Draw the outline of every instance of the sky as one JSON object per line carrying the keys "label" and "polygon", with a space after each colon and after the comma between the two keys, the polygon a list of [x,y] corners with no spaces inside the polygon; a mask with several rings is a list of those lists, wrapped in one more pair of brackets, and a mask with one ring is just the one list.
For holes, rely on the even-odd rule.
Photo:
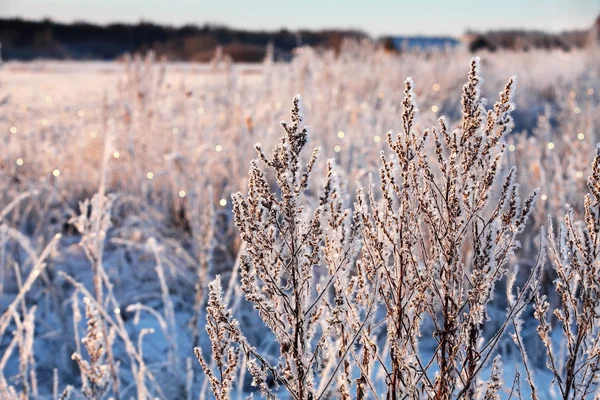
{"label": "sky", "polygon": [[362,30],[374,36],[387,34],[400,35],[460,35],[469,29],[478,30],[521,28],[555,31],[588,28],[600,13],[600,0],[384,0],[209,0],[0,0],[0,17],[19,17],[29,19],[49,18],[63,22],[82,21],[99,23],[148,21],[178,26],[186,24],[221,24],[236,28],[259,29],[270,30],[284,28],[290,29],[351,28]]}

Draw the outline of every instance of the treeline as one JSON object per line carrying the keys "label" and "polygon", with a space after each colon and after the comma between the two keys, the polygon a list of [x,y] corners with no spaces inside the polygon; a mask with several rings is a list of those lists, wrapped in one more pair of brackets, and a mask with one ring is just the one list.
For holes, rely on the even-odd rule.
{"label": "treeline", "polygon": [[463,38],[469,49],[474,52],[485,49],[491,51],[503,49],[518,51],[527,51],[533,49],[560,49],[567,51],[574,49],[583,48],[600,43],[600,15],[591,27],[587,29],[568,31],[557,33],[550,33],[539,31],[513,30],[489,31],[484,33],[478,32],[468,32]]}
{"label": "treeline", "polygon": [[2,46],[2,58],[6,60],[30,60],[38,58],[65,59],[89,59],[112,60],[128,53],[145,52],[152,49],[159,55],[171,60],[207,61],[212,57],[217,46],[221,46],[224,54],[231,56],[234,61],[259,61],[264,58],[268,44],[272,44],[276,59],[287,59],[291,57],[292,50],[299,45],[308,45],[319,47],[338,49],[345,38],[359,38],[368,37],[364,32],[348,30],[292,31],[284,29],[276,31],[253,31],[233,29],[227,27],[211,25],[174,27],[145,22],[134,24],[124,24],[120,23],[104,25],[77,22],[68,24],[55,22],[50,20],[30,21],[19,19],[0,19],[0,42]]}
{"label": "treeline", "polygon": [[[366,33],[355,30],[308,30],[292,31],[285,29],[274,31],[252,31],[207,24],[202,26],[192,25],[174,27],[145,22],[134,24],[119,23],[102,25],[78,22],[68,24],[55,22],[50,20],[30,21],[19,19],[0,19],[0,29],[1,57],[6,60],[32,60],[38,58],[92,60],[113,60],[127,53],[143,53],[152,50],[169,60],[180,61],[208,61],[214,56],[216,48],[220,46],[223,54],[231,57],[233,61],[256,62],[263,60],[269,46],[277,60],[287,60],[291,58],[293,49],[300,45],[306,45],[337,50],[346,38],[369,38]],[[590,29],[557,33],[549,33],[538,31],[514,30],[479,32],[468,32],[462,38],[462,43],[473,52],[482,50],[495,51],[501,49],[524,51],[532,49],[561,49],[566,51],[600,43],[600,16]],[[379,39],[380,44],[388,51],[402,51],[406,48],[430,49],[444,47],[453,47],[461,43],[451,38],[413,37],[400,37],[388,36]]]}

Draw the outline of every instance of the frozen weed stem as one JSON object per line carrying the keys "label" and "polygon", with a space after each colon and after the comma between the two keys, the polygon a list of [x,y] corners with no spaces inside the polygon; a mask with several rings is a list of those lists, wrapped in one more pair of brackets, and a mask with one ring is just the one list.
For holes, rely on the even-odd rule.
{"label": "frozen weed stem", "polygon": [[239,362],[239,348],[233,346],[233,338],[239,334],[239,327],[235,321],[230,321],[230,314],[224,305],[221,286],[220,277],[217,277],[214,281],[209,284],[209,298],[207,310],[207,322],[206,329],[212,344],[212,358],[218,372],[218,378],[215,374],[202,355],[202,350],[197,347],[193,350],[203,370],[209,378],[212,392],[218,400],[225,400],[230,398],[232,385]]}
{"label": "frozen weed stem", "polygon": [[[93,283],[96,303],[100,304],[104,303],[103,283],[106,278],[106,273],[103,264],[103,259],[104,245],[108,229],[111,227],[110,214],[113,198],[104,195],[104,185],[101,184],[100,191],[92,196],[91,201],[87,199],[80,204],[80,215],[71,219],[71,223],[75,226],[82,236],[81,243],[87,257],[91,265],[93,273]],[[119,381],[112,351],[112,346],[109,342],[107,327],[101,316],[97,320],[98,328],[103,332],[100,336],[104,341],[104,350],[107,355],[109,367],[113,385],[113,393],[117,400],[119,399]]]}
{"label": "frozen weed stem", "polygon": [[100,400],[108,387],[110,380],[109,366],[104,363],[104,357],[106,353],[104,346],[103,328],[101,326],[101,318],[90,299],[84,297],[84,302],[86,307],[87,329],[87,334],[82,340],[83,343],[89,356],[89,362],[83,359],[80,353],[74,353],[71,358],[76,361],[85,379],[82,380],[82,392],[88,400]]}

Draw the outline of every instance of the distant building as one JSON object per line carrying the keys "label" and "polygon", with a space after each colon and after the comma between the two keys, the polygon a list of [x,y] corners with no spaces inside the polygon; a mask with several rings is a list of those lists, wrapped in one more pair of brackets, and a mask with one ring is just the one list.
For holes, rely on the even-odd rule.
{"label": "distant building", "polygon": [[474,52],[485,50],[493,52],[497,50],[497,46],[489,39],[483,34],[467,33],[461,38],[462,42],[466,44],[469,51]]}
{"label": "distant building", "polygon": [[460,40],[450,37],[440,37],[418,36],[386,36],[379,39],[379,43],[386,52],[400,52],[410,50],[429,50],[453,48],[461,44]]}

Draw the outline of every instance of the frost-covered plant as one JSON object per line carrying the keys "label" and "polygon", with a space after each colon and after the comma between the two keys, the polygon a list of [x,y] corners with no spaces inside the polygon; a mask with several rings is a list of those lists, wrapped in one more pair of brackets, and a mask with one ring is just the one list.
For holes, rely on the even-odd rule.
{"label": "frost-covered plant", "polygon": [[[215,220],[214,216],[215,212],[213,205],[204,206],[201,216],[200,221],[192,228],[192,232],[195,233],[198,250],[198,257],[197,280],[195,289],[194,314],[190,322],[190,326],[192,330],[192,343],[197,346],[199,336],[198,321],[205,305],[206,287],[209,271],[213,263],[214,240]],[[212,190],[208,190],[210,196],[206,196],[210,203],[212,195]]]}
{"label": "frost-covered plant", "polygon": [[500,394],[503,386],[502,371],[502,361],[498,355],[494,360],[492,365],[492,369],[483,398],[483,400],[501,400]]}
{"label": "frost-covered plant", "polygon": [[[393,159],[381,154],[380,184],[382,200],[377,203],[373,187],[369,188],[367,197],[360,188],[355,211],[361,220],[364,243],[362,263],[357,264],[359,271],[379,294],[379,299],[386,310],[387,338],[390,353],[380,355],[389,359],[386,382],[389,398],[408,398],[433,397],[437,399],[472,398],[477,390],[476,378],[495,353],[497,344],[508,326],[527,304],[540,264],[534,267],[524,287],[514,297],[513,288],[517,271],[508,272],[508,261],[518,247],[517,235],[522,232],[535,201],[535,193],[521,204],[513,168],[506,176],[497,200],[492,196],[493,185],[500,172],[500,163],[504,149],[503,138],[510,128],[514,79],[509,80],[493,108],[486,111],[484,102],[480,97],[480,78],[478,74],[478,60],[472,60],[468,83],[463,87],[463,120],[461,126],[450,132],[443,118],[439,120],[439,130],[433,129],[434,158],[427,151],[429,132],[415,133],[416,106],[412,80],[407,79],[402,113],[403,131],[398,137],[388,132],[388,144],[393,151]],[[509,307],[497,332],[484,334],[483,323],[489,318],[488,307],[493,298],[497,282],[509,275],[507,295],[509,299]],[[431,359],[424,359],[418,347],[423,321],[431,321],[437,346]]]}
{"label": "frost-covered plant", "polygon": [[[81,244],[92,267],[94,292],[97,304],[103,304],[106,273],[103,264],[103,255],[104,247],[107,231],[111,225],[110,218],[110,211],[113,198],[104,195],[102,184],[100,192],[94,195],[91,200],[87,199],[80,204],[80,215],[71,219],[71,222],[82,235]],[[119,397],[119,383],[111,345],[108,338],[108,331],[102,316],[98,315],[95,323],[101,332],[99,336],[104,342],[103,348],[106,353],[112,379],[113,389],[115,396]]]}
{"label": "frost-covered plant", "polygon": [[238,327],[236,323],[231,321],[231,317],[230,313],[224,305],[221,287],[220,277],[217,277],[214,281],[209,284],[209,299],[207,307],[207,320],[206,331],[211,339],[212,349],[212,359],[216,367],[215,373],[204,359],[201,348],[196,347],[194,351],[197,359],[201,366],[204,373],[208,376],[213,394],[219,400],[225,400],[230,398],[232,386],[239,363],[239,347],[235,346],[235,338],[238,334]]}
{"label": "frost-covered plant", "polygon": [[[248,199],[234,194],[235,220],[248,247],[242,262],[242,289],[280,345],[281,364],[272,366],[251,351],[245,355],[258,360],[262,370],[268,369],[277,383],[283,384],[295,399],[320,398],[334,386],[342,398],[377,396],[372,371],[375,363],[386,372],[387,398],[471,398],[477,393],[477,377],[495,353],[499,339],[528,303],[539,272],[539,264],[533,268],[523,288],[513,294],[517,270],[509,274],[508,261],[518,247],[517,235],[523,231],[535,199],[535,193],[521,205],[513,168],[507,175],[496,201],[491,192],[500,168],[504,135],[510,130],[514,79],[510,80],[491,111],[480,97],[478,62],[474,60],[463,93],[463,123],[451,133],[441,118],[439,131],[433,130],[434,157],[428,156],[429,132],[418,135],[414,128],[416,106],[412,80],[407,80],[402,114],[403,132],[395,138],[389,131],[388,144],[393,151],[392,159],[382,153],[380,175],[381,202],[372,184],[366,193],[359,187],[353,219],[345,208],[332,162],[328,163],[327,181],[317,207],[310,215],[302,197],[317,156],[316,150],[304,170],[300,168],[300,153],[307,140],[307,128],[303,128],[299,97],[294,100],[291,125],[283,123],[286,134],[269,159],[257,145],[261,160],[274,171],[281,198],[272,192],[265,174],[255,162],[251,163]],[[507,276],[508,308],[500,329],[484,336],[483,324],[498,281]],[[438,345],[429,361],[418,350],[423,321],[430,320],[434,327],[432,334]],[[386,329],[388,351],[381,352],[372,334],[382,327]],[[385,310],[385,320],[377,323],[373,318],[375,301]],[[501,364],[495,360],[493,374],[498,382]],[[254,374],[255,382],[264,386],[265,374]],[[491,399],[497,391],[497,382],[486,390]],[[354,258],[362,241],[359,261]]]}
{"label": "frost-covered plant", "polygon": [[600,145],[592,164],[591,175],[588,179],[588,187],[591,193],[585,196],[584,205],[584,224],[574,222],[571,210],[568,211],[556,237],[553,230],[549,229],[550,252],[556,276],[554,287],[559,299],[559,305],[553,311],[557,324],[561,329],[565,339],[565,351],[556,350],[551,334],[552,317],[547,314],[551,307],[545,296],[536,295],[534,317],[539,321],[538,333],[546,350],[547,366],[554,376],[553,382],[560,391],[560,397],[565,400],[590,398],[593,394],[598,398],[600,379]]}
{"label": "frost-covered plant", "polygon": [[[11,320],[15,323],[15,329],[12,339],[0,358],[0,397],[8,399],[26,398],[30,396],[38,396],[38,388],[34,350],[36,305],[27,310],[25,298],[32,288],[37,279],[44,271],[47,266],[48,260],[56,248],[57,243],[61,236],[57,234],[39,255],[33,254],[35,258],[35,263],[25,281],[22,282],[20,266],[15,264],[14,269],[17,282],[18,292],[13,300],[0,314],[0,338],[2,338],[9,327]],[[20,392],[5,379],[4,372],[7,363],[13,351],[18,348],[18,359],[20,378],[22,385]],[[30,248],[28,242],[24,237],[0,224],[1,229],[4,234],[8,229],[9,234],[26,249]]]}
{"label": "frost-covered plant", "polygon": [[87,331],[86,335],[82,340],[89,357],[89,361],[83,359],[82,355],[78,353],[72,354],[72,359],[76,361],[85,378],[82,383],[82,392],[88,400],[98,400],[102,398],[110,383],[110,369],[104,360],[106,353],[104,345],[105,341],[103,331],[101,324],[101,318],[94,305],[89,298],[84,298],[84,302],[86,307]]}
{"label": "frost-covered plant", "polygon": [[[307,164],[303,168],[300,155],[308,140],[308,128],[304,126],[301,99],[296,96],[291,111],[291,123],[282,122],[285,134],[269,158],[258,144],[256,147],[260,158],[274,174],[278,190],[273,192],[265,174],[256,160],[251,163],[247,199],[237,192],[232,198],[236,224],[247,247],[241,261],[241,287],[247,300],[253,305],[279,345],[280,363],[270,362],[244,339],[236,322],[228,322],[233,334],[232,341],[239,343],[248,361],[248,367],[253,377],[253,384],[259,387],[262,394],[270,398],[274,396],[266,379],[272,379],[276,385],[283,385],[294,399],[316,399],[330,392],[334,379],[341,377],[337,384],[341,396],[350,399],[351,363],[345,361],[363,327],[361,320],[364,316],[353,303],[354,289],[349,280],[349,271],[358,246],[358,235],[344,202],[344,197],[332,161],[328,162],[326,182],[317,204],[313,209],[308,208],[306,192],[319,149],[314,150]],[[215,307],[224,308],[223,304],[213,304],[219,281],[211,285],[209,316]],[[220,337],[214,333],[210,336],[214,349]]]}

